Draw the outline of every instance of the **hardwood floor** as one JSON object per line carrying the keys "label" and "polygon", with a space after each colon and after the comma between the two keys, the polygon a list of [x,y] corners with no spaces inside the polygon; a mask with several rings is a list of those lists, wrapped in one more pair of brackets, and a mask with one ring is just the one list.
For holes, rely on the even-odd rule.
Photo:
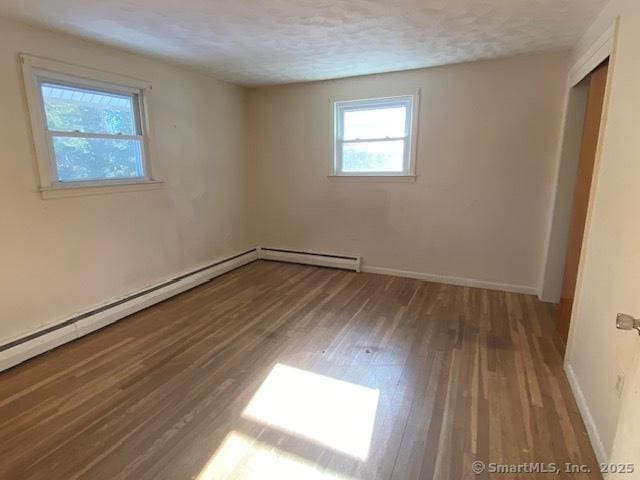
{"label": "hardwood floor", "polygon": [[[565,377],[555,335],[551,307],[530,296],[435,284],[409,279],[262,261],[256,262],[6,372],[0,374],[0,479],[138,479],[336,479],[581,478],[572,474],[472,474],[473,461],[518,464],[544,462],[585,464],[597,471],[596,461]],[[600,478],[595,472],[582,478]]]}

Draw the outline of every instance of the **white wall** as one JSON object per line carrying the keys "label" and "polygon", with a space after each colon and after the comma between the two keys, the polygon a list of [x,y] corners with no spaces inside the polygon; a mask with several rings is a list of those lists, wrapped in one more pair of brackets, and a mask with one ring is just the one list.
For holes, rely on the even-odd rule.
{"label": "white wall", "polygon": [[610,66],[609,99],[605,105],[604,130],[595,172],[571,325],[566,361],[567,370],[574,383],[574,391],[582,406],[583,415],[590,429],[592,443],[602,462],[608,459],[613,447],[616,429],[619,423],[640,421],[637,415],[621,419],[620,411],[625,393],[632,381],[634,359],[640,352],[640,340],[634,332],[619,332],[614,327],[616,313],[623,312],[640,317],[640,224],[638,216],[640,173],[640,57],[637,52],[640,41],[640,3],[636,0],[613,0],[585,36],[575,54],[577,60],[603,32],[620,16],[619,37]]}
{"label": "white wall", "polygon": [[[531,292],[537,291],[543,260],[546,228],[549,219],[555,158],[557,154],[568,59],[562,54],[545,54],[341,80],[261,88],[250,91],[248,99],[251,126],[252,154],[258,173],[256,181],[259,242],[266,246],[362,255],[366,266],[416,272],[447,281],[457,276]],[[357,183],[331,182],[327,177],[331,160],[329,98],[364,98],[411,92],[421,88],[421,96],[416,183]]]}
{"label": "white wall", "polygon": [[[251,248],[255,242],[248,209],[248,170],[244,148],[246,138],[243,89],[164,63],[84,42],[78,39],[0,19],[0,251],[0,344],[116,298],[168,279],[212,261]],[[167,184],[159,190],[45,200],[39,194],[35,159],[18,57],[19,52],[31,54],[141,78],[153,82],[151,119],[156,141],[155,171]]]}

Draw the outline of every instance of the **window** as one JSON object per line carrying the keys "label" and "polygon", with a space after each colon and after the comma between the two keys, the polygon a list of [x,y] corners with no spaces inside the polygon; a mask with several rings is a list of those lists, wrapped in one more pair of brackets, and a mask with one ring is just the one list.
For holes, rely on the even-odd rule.
{"label": "window", "polygon": [[57,182],[70,182],[138,178],[144,178],[142,138],[138,119],[139,113],[137,95],[95,90],[41,80],[40,87],[45,111],[47,140],[55,162]]}
{"label": "window", "polygon": [[415,136],[415,119],[414,110],[417,110],[417,95],[339,102],[334,102],[334,174],[340,176],[414,176]]}
{"label": "window", "polygon": [[22,56],[27,92],[42,190],[119,185],[148,182],[153,184],[148,155],[148,130],[145,117],[144,98],[150,88],[148,83],[127,77],[92,70],[34,57]]}

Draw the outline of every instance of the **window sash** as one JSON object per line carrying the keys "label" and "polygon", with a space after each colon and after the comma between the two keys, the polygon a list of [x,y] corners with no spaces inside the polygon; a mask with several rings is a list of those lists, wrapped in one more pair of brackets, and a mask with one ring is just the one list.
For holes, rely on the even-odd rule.
{"label": "window sash", "polygon": [[[404,96],[366,100],[359,100],[335,103],[334,112],[335,117],[334,164],[334,172],[339,175],[348,176],[403,176],[411,174],[411,156],[413,119],[415,103],[413,96]],[[403,171],[344,171],[343,164],[343,156],[344,144],[359,143],[390,142],[393,141],[403,141]],[[405,107],[405,135],[400,137],[374,137],[368,138],[344,139],[345,113],[351,111],[379,110],[394,107]]]}
{"label": "window sash", "polygon": [[[52,185],[78,185],[104,183],[116,183],[151,180],[149,173],[145,148],[144,136],[140,135],[102,134],[79,132],[53,131],[46,129],[47,144],[52,165],[52,171],[54,175]],[[120,177],[108,178],[104,177],[82,180],[60,180],[56,155],[54,145],[54,138],[86,138],[116,140],[132,140],[137,141],[141,156],[140,175],[128,177]]]}
{"label": "window sash", "polygon": [[[145,137],[143,130],[142,116],[143,108],[141,92],[126,87],[110,86],[100,86],[94,81],[81,82],[61,80],[57,76],[39,75],[37,79],[37,86],[40,96],[40,102],[44,123],[43,127],[45,134],[49,156],[50,168],[53,177],[51,181],[51,185],[63,185],[104,184],[151,180],[149,168]],[[43,83],[69,87],[82,90],[129,97],[131,102],[136,135],[52,130],[48,129],[48,120],[46,112],[45,103],[42,93],[42,87]],[[137,140],[140,149],[141,159],[141,175],[133,177],[117,178],[101,178],[82,180],[62,181],[59,174],[56,154],[53,141],[54,137],[63,138],[88,138],[118,140]]]}
{"label": "window sash", "polygon": [[[410,146],[410,137],[403,137],[399,138],[391,138],[353,141],[351,140],[336,142],[336,154],[338,161],[336,161],[336,173],[340,175],[349,176],[391,176],[408,175],[409,173],[408,154]],[[358,143],[392,142],[393,142],[394,141],[403,141],[403,169],[400,171],[389,171],[377,170],[373,171],[367,170],[349,171],[345,171],[343,165],[343,152],[345,144]]]}
{"label": "window sash", "polygon": [[[49,75],[44,76],[40,75],[37,78],[37,82],[42,108],[45,123],[44,128],[48,131],[48,120],[46,110],[44,97],[42,94],[42,89],[44,84],[59,86],[82,91],[93,92],[128,98],[133,113],[134,129],[137,135],[142,135],[143,130],[142,125],[142,114],[143,106],[141,100],[141,91],[124,87],[116,86],[111,87],[103,86],[96,82],[90,81],[83,85],[82,83],[74,81],[65,81],[57,79],[58,75],[53,77]],[[96,134],[101,132],[92,132]]]}

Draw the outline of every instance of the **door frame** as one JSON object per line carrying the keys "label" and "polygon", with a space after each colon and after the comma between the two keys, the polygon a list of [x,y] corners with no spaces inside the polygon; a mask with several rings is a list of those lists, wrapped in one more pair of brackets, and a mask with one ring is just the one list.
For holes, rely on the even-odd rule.
{"label": "door frame", "polygon": [[[574,162],[577,169],[577,158],[565,158],[565,145],[572,139],[567,136],[573,134],[570,130],[577,120],[572,117],[576,109],[573,103],[581,83],[592,71],[609,58],[609,70],[603,108],[603,114],[599,136],[590,195],[591,200],[596,188],[602,148],[602,141],[606,129],[610,98],[610,87],[615,69],[615,53],[618,35],[619,18],[616,18],[612,25],[577,59],[569,70],[565,96],[562,125],[559,144],[556,157],[551,205],[552,209],[549,216],[544,250],[545,254],[541,271],[538,296],[543,302],[558,303],[561,295],[571,217],[575,179],[562,174],[563,168],[567,168],[567,162]],[[583,252],[587,243],[592,207],[590,200],[588,208],[583,240]],[[576,293],[579,289],[581,275],[579,268],[576,289]],[[569,332],[568,350],[571,335]]]}

